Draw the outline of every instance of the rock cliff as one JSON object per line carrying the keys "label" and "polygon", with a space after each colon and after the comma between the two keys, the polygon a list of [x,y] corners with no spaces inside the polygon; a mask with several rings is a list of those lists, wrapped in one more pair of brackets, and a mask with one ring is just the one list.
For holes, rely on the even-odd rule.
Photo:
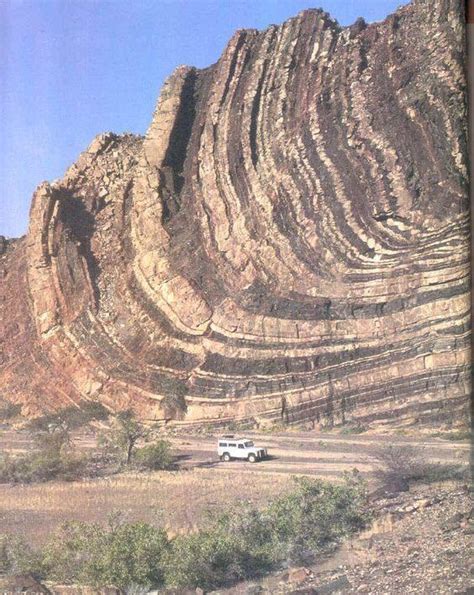
{"label": "rock cliff", "polygon": [[[232,37],[219,61],[205,70],[179,66],[164,85],[146,137],[108,133],[99,135],[59,181],[41,184],[34,194],[27,237],[0,243],[1,280],[0,379],[2,398],[22,404],[27,415],[97,399],[112,410],[130,406],[147,419],[181,418],[183,422],[242,420],[408,423],[445,422],[466,414],[469,390],[469,255],[464,17],[459,0],[416,0],[379,23],[342,27],[321,10],[308,10],[282,24],[262,31],[241,29]],[[187,401],[187,414],[178,412],[181,401]]]}

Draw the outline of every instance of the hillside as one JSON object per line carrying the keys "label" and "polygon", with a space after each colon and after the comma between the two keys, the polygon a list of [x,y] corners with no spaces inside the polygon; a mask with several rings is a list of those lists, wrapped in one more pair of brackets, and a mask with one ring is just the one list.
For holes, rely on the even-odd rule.
{"label": "hillside", "polygon": [[[240,420],[330,423],[440,424],[465,418],[470,388],[469,285],[469,235],[464,24],[462,4],[456,0],[415,0],[382,22],[342,27],[321,10],[307,10],[280,26],[235,32],[218,62],[203,71],[181,65],[164,84],[146,137],[101,133],[60,180],[40,185],[33,196],[28,234],[23,239],[0,242],[0,382],[2,399],[22,404],[25,416],[97,399],[112,410],[131,406],[144,419],[178,418],[185,422]],[[178,410],[185,399],[186,415]]]}

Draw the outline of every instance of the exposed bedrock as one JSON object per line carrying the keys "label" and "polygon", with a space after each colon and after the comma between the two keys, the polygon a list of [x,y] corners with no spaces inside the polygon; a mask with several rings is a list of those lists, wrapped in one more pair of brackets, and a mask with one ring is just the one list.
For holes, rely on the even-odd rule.
{"label": "exposed bedrock", "polygon": [[[27,415],[97,399],[113,410],[130,406],[147,419],[179,418],[180,423],[237,419],[335,422],[356,421],[400,424],[459,420],[466,415],[470,385],[469,227],[467,193],[467,152],[464,23],[459,0],[416,0],[382,22],[368,25],[361,20],[344,29],[321,10],[307,10],[280,26],[236,32],[216,64],[204,70],[180,66],[165,83],[146,137],[108,134],[99,135],[59,182],[41,184],[33,197],[29,230],[25,239],[0,243],[1,280],[0,375],[1,397],[23,404]],[[189,408],[183,417],[168,404],[184,397]]]}

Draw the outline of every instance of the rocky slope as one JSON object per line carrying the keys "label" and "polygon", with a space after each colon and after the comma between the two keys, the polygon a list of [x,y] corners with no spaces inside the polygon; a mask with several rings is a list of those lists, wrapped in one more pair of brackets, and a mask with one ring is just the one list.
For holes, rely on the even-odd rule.
{"label": "rocky slope", "polygon": [[369,25],[360,20],[345,29],[320,10],[307,10],[280,26],[236,32],[216,64],[204,70],[180,66],[164,85],[146,138],[108,133],[98,136],[61,180],[40,185],[34,195],[27,237],[1,245],[1,324],[0,382],[3,398],[24,404],[24,414],[96,398],[112,409],[131,406],[146,419],[181,417],[174,404],[185,398],[188,408],[183,421],[306,419],[330,423],[350,420],[401,423],[460,419],[465,415],[469,390],[469,281],[466,101],[464,62],[464,16],[458,0],[416,0],[382,22]]}
{"label": "rocky slope", "polygon": [[211,592],[210,595],[343,595],[359,593],[365,595],[396,595],[400,593],[452,595],[468,595],[474,593],[474,567],[472,563],[472,536],[474,532],[472,500],[465,484],[444,482],[431,485],[415,485],[407,492],[391,498],[372,501],[370,506],[375,510],[373,525],[353,539],[343,542],[333,555],[317,559],[313,566],[293,568],[268,577],[256,583],[241,583],[234,587]]}

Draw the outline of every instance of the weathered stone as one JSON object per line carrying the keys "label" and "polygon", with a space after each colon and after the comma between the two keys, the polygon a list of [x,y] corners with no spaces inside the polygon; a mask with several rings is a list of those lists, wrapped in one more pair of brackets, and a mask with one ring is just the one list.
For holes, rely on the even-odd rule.
{"label": "weathered stone", "polygon": [[164,404],[178,394],[188,403],[184,420],[223,423],[234,418],[263,427],[272,421],[307,422],[316,428],[334,424],[443,423],[466,416],[470,390],[469,237],[464,26],[461,3],[451,0],[415,1],[381,22],[342,27],[320,10],[306,10],[280,27],[236,32],[216,64],[205,70],[180,66],[165,84],[146,138],[108,133],[98,136],[59,182],[42,184],[34,194],[28,235],[0,254],[0,336],[3,340],[0,376],[3,397],[22,404],[30,414],[93,399],[112,409],[131,407],[148,420],[184,416]]}
{"label": "weathered stone", "polygon": [[288,582],[292,584],[299,584],[303,582],[307,579],[310,574],[310,572],[307,568],[303,567],[297,568],[291,568],[288,572]]}
{"label": "weathered stone", "polygon": [[329,595],[339,593],[344,593],[348,591],[352,586],[346,575],[344,575],[334,580],[324,584],[318,585],[316,588],[316,593],[319,595]]}

